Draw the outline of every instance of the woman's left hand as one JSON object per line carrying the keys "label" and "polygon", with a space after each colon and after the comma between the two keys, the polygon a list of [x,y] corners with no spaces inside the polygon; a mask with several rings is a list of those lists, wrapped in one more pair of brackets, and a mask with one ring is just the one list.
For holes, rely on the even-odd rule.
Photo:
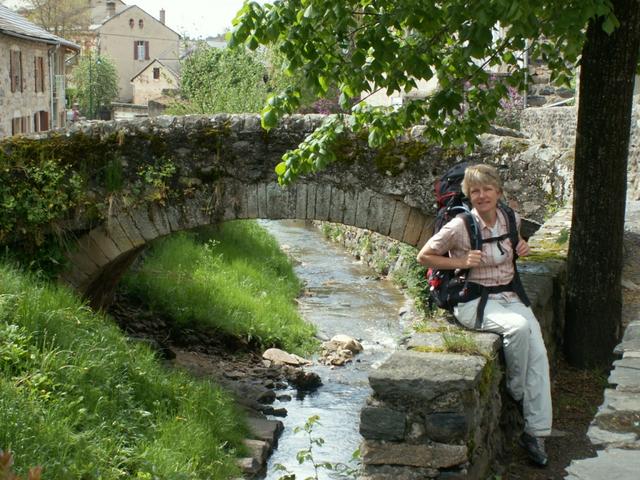
{"label": "woman's left hand", "polygon": [[530,248],[528,244],[524,239],[520,238],[520,239],[516,247],[516,252],[518,256],[522,257],[527,256],[530,252]]}

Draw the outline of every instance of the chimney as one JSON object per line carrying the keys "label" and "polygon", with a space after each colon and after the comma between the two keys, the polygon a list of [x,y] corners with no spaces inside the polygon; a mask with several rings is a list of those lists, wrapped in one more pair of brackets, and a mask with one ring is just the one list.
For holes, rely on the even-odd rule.
{"label": "chimney", "polygon": [[163,9],[161,9],[159,15],[159,21],[163,24],[165,24],[165,10]]}
{"label": "chimney", "polygon": [[106,3],[107,13],[107,17],[110,18],[114,16],[115,16],[115,11],[116,5],[115,1],[109,0]]}

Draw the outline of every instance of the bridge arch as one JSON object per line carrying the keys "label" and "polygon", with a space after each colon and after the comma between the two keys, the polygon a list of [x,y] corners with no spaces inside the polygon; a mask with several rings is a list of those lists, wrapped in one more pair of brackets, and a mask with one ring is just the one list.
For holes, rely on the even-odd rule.
{"label": "bridge arch", "polygon": [[430,237],[433,226],[433,218],[395,196],[379,193],[366,188],[359,191],[347,190],[339,186],[307,180],[283,189],[276,182],[247,184],[237,181],[219,182],[213,195],[205,197],[198,195],[175,204],[148,204],[135,208],[128,208],[117,202],[111,206],[109,217],[101,224],[82,234],[68,252],[69,268],[60,275],[62,280],[89,298],[94,306],[101,306],[108,302],[119,280],[145,246],[157,239],[177,232],[239,219],[301,219],[327,221],[366,229],[413,246],[421,246]]}

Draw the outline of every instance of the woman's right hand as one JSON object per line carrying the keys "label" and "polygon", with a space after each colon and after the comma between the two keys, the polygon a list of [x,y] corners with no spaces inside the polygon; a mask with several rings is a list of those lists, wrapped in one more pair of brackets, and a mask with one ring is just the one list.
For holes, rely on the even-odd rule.
{"label": "woman's right hand", "polygon": [[463,257],[464,264],[461,268],[466,269],[477,267],[481,265],[483,261],[483,255],[482,251],[478,250],[469,250],[464,258]]}

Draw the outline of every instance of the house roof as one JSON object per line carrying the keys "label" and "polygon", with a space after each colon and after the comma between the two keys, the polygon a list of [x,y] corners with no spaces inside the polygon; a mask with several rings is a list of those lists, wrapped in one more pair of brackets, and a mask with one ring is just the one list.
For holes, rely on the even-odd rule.
{"label": "house roof", "polygon": [[140,10],[172,32],[176,34],[180,38],[182,38],[180,34],[176,32],[165,24],[161,22],[152,15],[147,12],[143,9],[136,5],[131,5],[126,8],[118,12],[114,15],[104,20],[100,25],[95,28],[98,29],[110,22],[114,19],[124,14],[130,10],[136,8]]}
{"label": "house roof", "polygon": [[41,27],[36,25],[25,18],[6,7],[0,5],[0,33],[19,38],[46,43],[53,45],[60,45],[72,50],[80,51],[80,46],[70,41],[66,40],[51,33]]}
{"label": "house roof", "polygon": [[137,73],[131,78],[131,81],[133,81],[140,75],[145,71],[152,65],[155,63],[158,63],[167,70],[179,80],[180,76],[176,71],[169,67],[161,61],[160,60],[156,58],[151,61],[145,66]]}

